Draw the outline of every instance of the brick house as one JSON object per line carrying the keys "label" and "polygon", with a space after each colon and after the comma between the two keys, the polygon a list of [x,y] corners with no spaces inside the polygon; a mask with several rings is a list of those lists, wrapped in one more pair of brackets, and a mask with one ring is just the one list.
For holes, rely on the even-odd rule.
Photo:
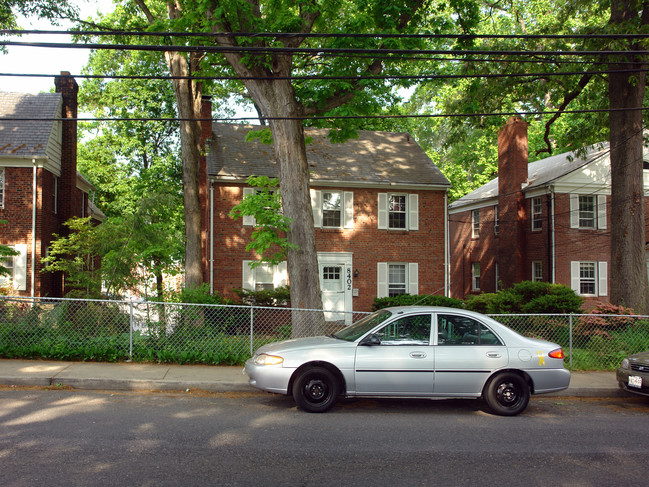
{"label": "brick house", "polygon": [[[341,144],[332,144],[327,137],[328,130],[306,128],[304,133],[309,139],[307,151],[311,177],[311,194],[324,309],[339,311],[368,311],[376,297],[407,293],[445,294],[447,259],[446,208],[449,182],[410,136],[402,133],[360,131],[358,137]],[[248,132],[262,127],[245,125],[216,124],[202,127],[207,151],[201,188],[203,207],[205,257],[204,277],[214,291],[231,296],[233,288],[256,289],[274,288],[288,283],[286,263],[274,267],[262,266],[252,269],[249,264],[258,257],[245,249],[254,228],[254,221],[251,217],[233,221],[227,214],[245,195],[254,191],[246,182],[249,175],[279,177],[272,146],[243,140]],[[211,115],[211,107],[204,107],[204,119]]]}
{"label": "brick house", "polygon": [[[0,242],[17,250],[19,255],[4,259],[5,266],[11,270],[11,276],[0,278],[0,285],[13,288],[12,294],[30,296],[61,296],[66,292],[62,276],[50,273],[41,273],[41,258],[46,256],[53,233],[65,234],[66,230],[61,224],[73,216],[101,218],[101,214],[88,200],[91,184],[77,171],[77,82],[67,73],[63,72],[55,78],[56,93],[31,94],[0,92],[0,219],[9,222],[0,226]],[[62,118],[76,119],[68,121],[54,120]]]}
{"label": "brick house", "polygon": [[[500,283],[504,288],[524,280],[553,282],[569,286],[585,299],[586,307],[598,302],[608,302],[610,247],[610,166],[608,142],[589,147],[584,155],[565,153],[528,163],[527,124],[518,118],[511,118],[498,135],[498,177],[449,205],[449,226],[451,257],[451,296],[459,298],[475,293],[497,291]],[[649,187],[648,173],[645,169],[645,188]],[[645,197],[645,212],[649,209]]]}

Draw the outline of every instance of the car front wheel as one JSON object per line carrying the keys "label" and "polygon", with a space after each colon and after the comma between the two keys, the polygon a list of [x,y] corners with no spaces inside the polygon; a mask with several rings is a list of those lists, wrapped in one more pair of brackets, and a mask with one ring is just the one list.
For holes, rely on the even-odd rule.
{"label": "car front wheel", "polygon": [[292,390],[294,399],[299,408],[307,412],[318,413],[325,412],[332,408],[336,402],[339,391],[339,383],[334,374],[327,369],[322,367],[311,367],[300,372],[295,381]]}
{"label": "car front wheel", "polygon": [[506,371],[495,376],[490,380],[485,389],[484,398],[490,410],[496,414],[506,416],[513,416],[518,414],[525,410],[529,402],[530,396],[530,389],[528,384],[520,375]]}

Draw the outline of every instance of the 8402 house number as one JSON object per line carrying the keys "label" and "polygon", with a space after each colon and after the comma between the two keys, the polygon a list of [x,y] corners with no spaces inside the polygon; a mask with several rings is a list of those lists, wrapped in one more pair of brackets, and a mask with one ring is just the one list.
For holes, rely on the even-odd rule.
{"label": "8402 house number", "polygon": [[346,279],[347,289],[348,291],[352,290],[352,275],[351,268],[347,267],[346,270]]}

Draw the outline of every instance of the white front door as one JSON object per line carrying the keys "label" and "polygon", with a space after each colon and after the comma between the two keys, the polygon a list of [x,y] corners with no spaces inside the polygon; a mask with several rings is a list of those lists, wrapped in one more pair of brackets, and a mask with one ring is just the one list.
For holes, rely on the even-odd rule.
{"label": "white front door", "polygon": [[325,321],[345,321],[346,324],[351,324],[352,318],[351,312],[352,310],[352,276],[351,253],[318,253],[320,283],[322,294],[323,309],[325,310]]}

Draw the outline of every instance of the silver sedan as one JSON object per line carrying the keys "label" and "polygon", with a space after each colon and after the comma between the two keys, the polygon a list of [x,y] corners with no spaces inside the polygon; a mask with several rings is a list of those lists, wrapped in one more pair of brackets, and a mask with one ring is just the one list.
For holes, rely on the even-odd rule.
{"label": "silver sedan", "polygon": [[531,395],[558,391],[568,388],[571,373],[564,368],[562,348],[554,343],[524,337],[487,316],[459,309],[430,307],[396,307],[380,310],[331,336],[295,339],[263,345],[244,366],[252,386],[270,392],[293,396],[298,406],[307,412],[324,412],[333,407],[338,397],[465,398],[484,398],[489,409],[495,414],[511,416],[521,413],[527,406]]}

